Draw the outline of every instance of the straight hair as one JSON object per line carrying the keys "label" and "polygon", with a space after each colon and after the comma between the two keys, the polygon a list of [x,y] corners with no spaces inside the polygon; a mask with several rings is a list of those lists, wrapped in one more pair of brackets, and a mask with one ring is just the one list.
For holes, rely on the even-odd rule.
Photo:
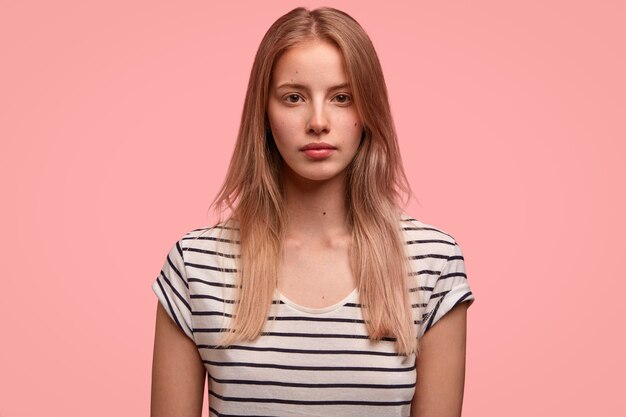
{"label": "straight hair", "polygon": [[419,351],[413,314],[408,295],[408,254],[400,226],[401,204],[405,204],[412,192],[403,169],[382,68],[370,38],[356,20],[344,12],[330,7],[321,7],[313,10],[297,7],[279,18],[269,29],[262,39],[252,66],[235,147],[224,182],[211,205],[222,224],[224,212],[228,207],[230,214],[223,223],[239,230],[240,252],[237,263],[234,310],[229,329],[222,334],[221,347],[239,340],[252,340],[259,336],[267,320],[277,283],[278,267],[288,215],[285,208],[283,182],[283,161],[270,131],[267,113],[269,86],[274,66],[284,52],[302,42],[316,40],[329,42],[339,48],[343,57],[348,80],[352,88],[353,100],[364,127],[361,142],[355,156],[347,168],[345,200],[347,209],[346,221],[351,233],[350,260],[360,297],[362,313],[369,337],[376,340],[386,337],[395,338],[397,352],[405,356]]}

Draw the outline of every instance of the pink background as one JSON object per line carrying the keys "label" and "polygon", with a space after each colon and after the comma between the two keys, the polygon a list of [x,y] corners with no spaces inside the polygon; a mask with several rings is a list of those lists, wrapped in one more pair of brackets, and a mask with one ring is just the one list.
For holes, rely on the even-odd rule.
{"label": "pink background", "polygon": [[52,415],[75,416],[148,415],[156,297],[149,287],[159,272],[168,249],[184,232],[211,223],[207,208],[222,181],[233,148],[252,59],[263,34],[275,19],[297,5],[340,7],[355,17],[370,35],[382,61],[407,172],[418,198],[406,211],[455,235],[465,253],[469,279],[477,300],[469,311],[467,365],[464,416],[623,416],[624,405],[624,272],[619,261],[624,256],[626,68],[626,6],[620,1],[460,1],[364,3],[360,1],[297,2],[121,1],[0,1],[0,171],[1,175],[0,408],[1,417]]}

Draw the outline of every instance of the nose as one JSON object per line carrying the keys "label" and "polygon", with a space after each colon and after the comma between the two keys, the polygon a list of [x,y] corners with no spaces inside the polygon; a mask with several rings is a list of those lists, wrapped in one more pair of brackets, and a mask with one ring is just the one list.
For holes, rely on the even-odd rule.
{"label": "nose", "polygon": [[325,111],[323,104],[319,104],[311,107],[311,111],[307,125],[307,133],[310,133],[318,135],[322,133],[328,133],[329,129],[328,120],[326,116]]}

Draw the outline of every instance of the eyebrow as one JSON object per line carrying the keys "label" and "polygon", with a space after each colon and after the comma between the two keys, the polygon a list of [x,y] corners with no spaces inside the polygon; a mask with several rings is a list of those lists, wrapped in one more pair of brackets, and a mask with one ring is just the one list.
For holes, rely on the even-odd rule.
{"label": "eyebrow", "polygon": [[[277,89],[286,88],[286,87],[290,88],[308,90],[308,88],[306,85],[297,83],[283,83],[277,87]],[[349,88],[350,84],[348,82],[336,85],[329,88],[328,91],[331,91],[340,89],[345,88]]]}

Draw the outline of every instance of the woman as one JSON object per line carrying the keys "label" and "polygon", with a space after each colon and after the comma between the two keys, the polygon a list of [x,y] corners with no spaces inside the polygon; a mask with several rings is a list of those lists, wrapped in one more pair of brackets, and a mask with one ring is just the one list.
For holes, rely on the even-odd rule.
{"label": "woman", "polygon": [[[457,416],[461,413],[465,363],[466,309],[474,300],[465,276],[462,251],[450,235],[408,216],[400,208],[400,195],[411,191],[403,171],[381,66],[371,41],[355,19],[333,8],[295,9],[275,21],[262,40],[253,65],[237,142],[224,185],[213,204],[220,217],[216,225],[188,232],[173,246],[153,287],[158,298],[152,384],[152,416],[201,416],[205,376],[209,378],[209,415],[319,416]],[[231,213],[225,220],[220,215],[227,206]]]}

